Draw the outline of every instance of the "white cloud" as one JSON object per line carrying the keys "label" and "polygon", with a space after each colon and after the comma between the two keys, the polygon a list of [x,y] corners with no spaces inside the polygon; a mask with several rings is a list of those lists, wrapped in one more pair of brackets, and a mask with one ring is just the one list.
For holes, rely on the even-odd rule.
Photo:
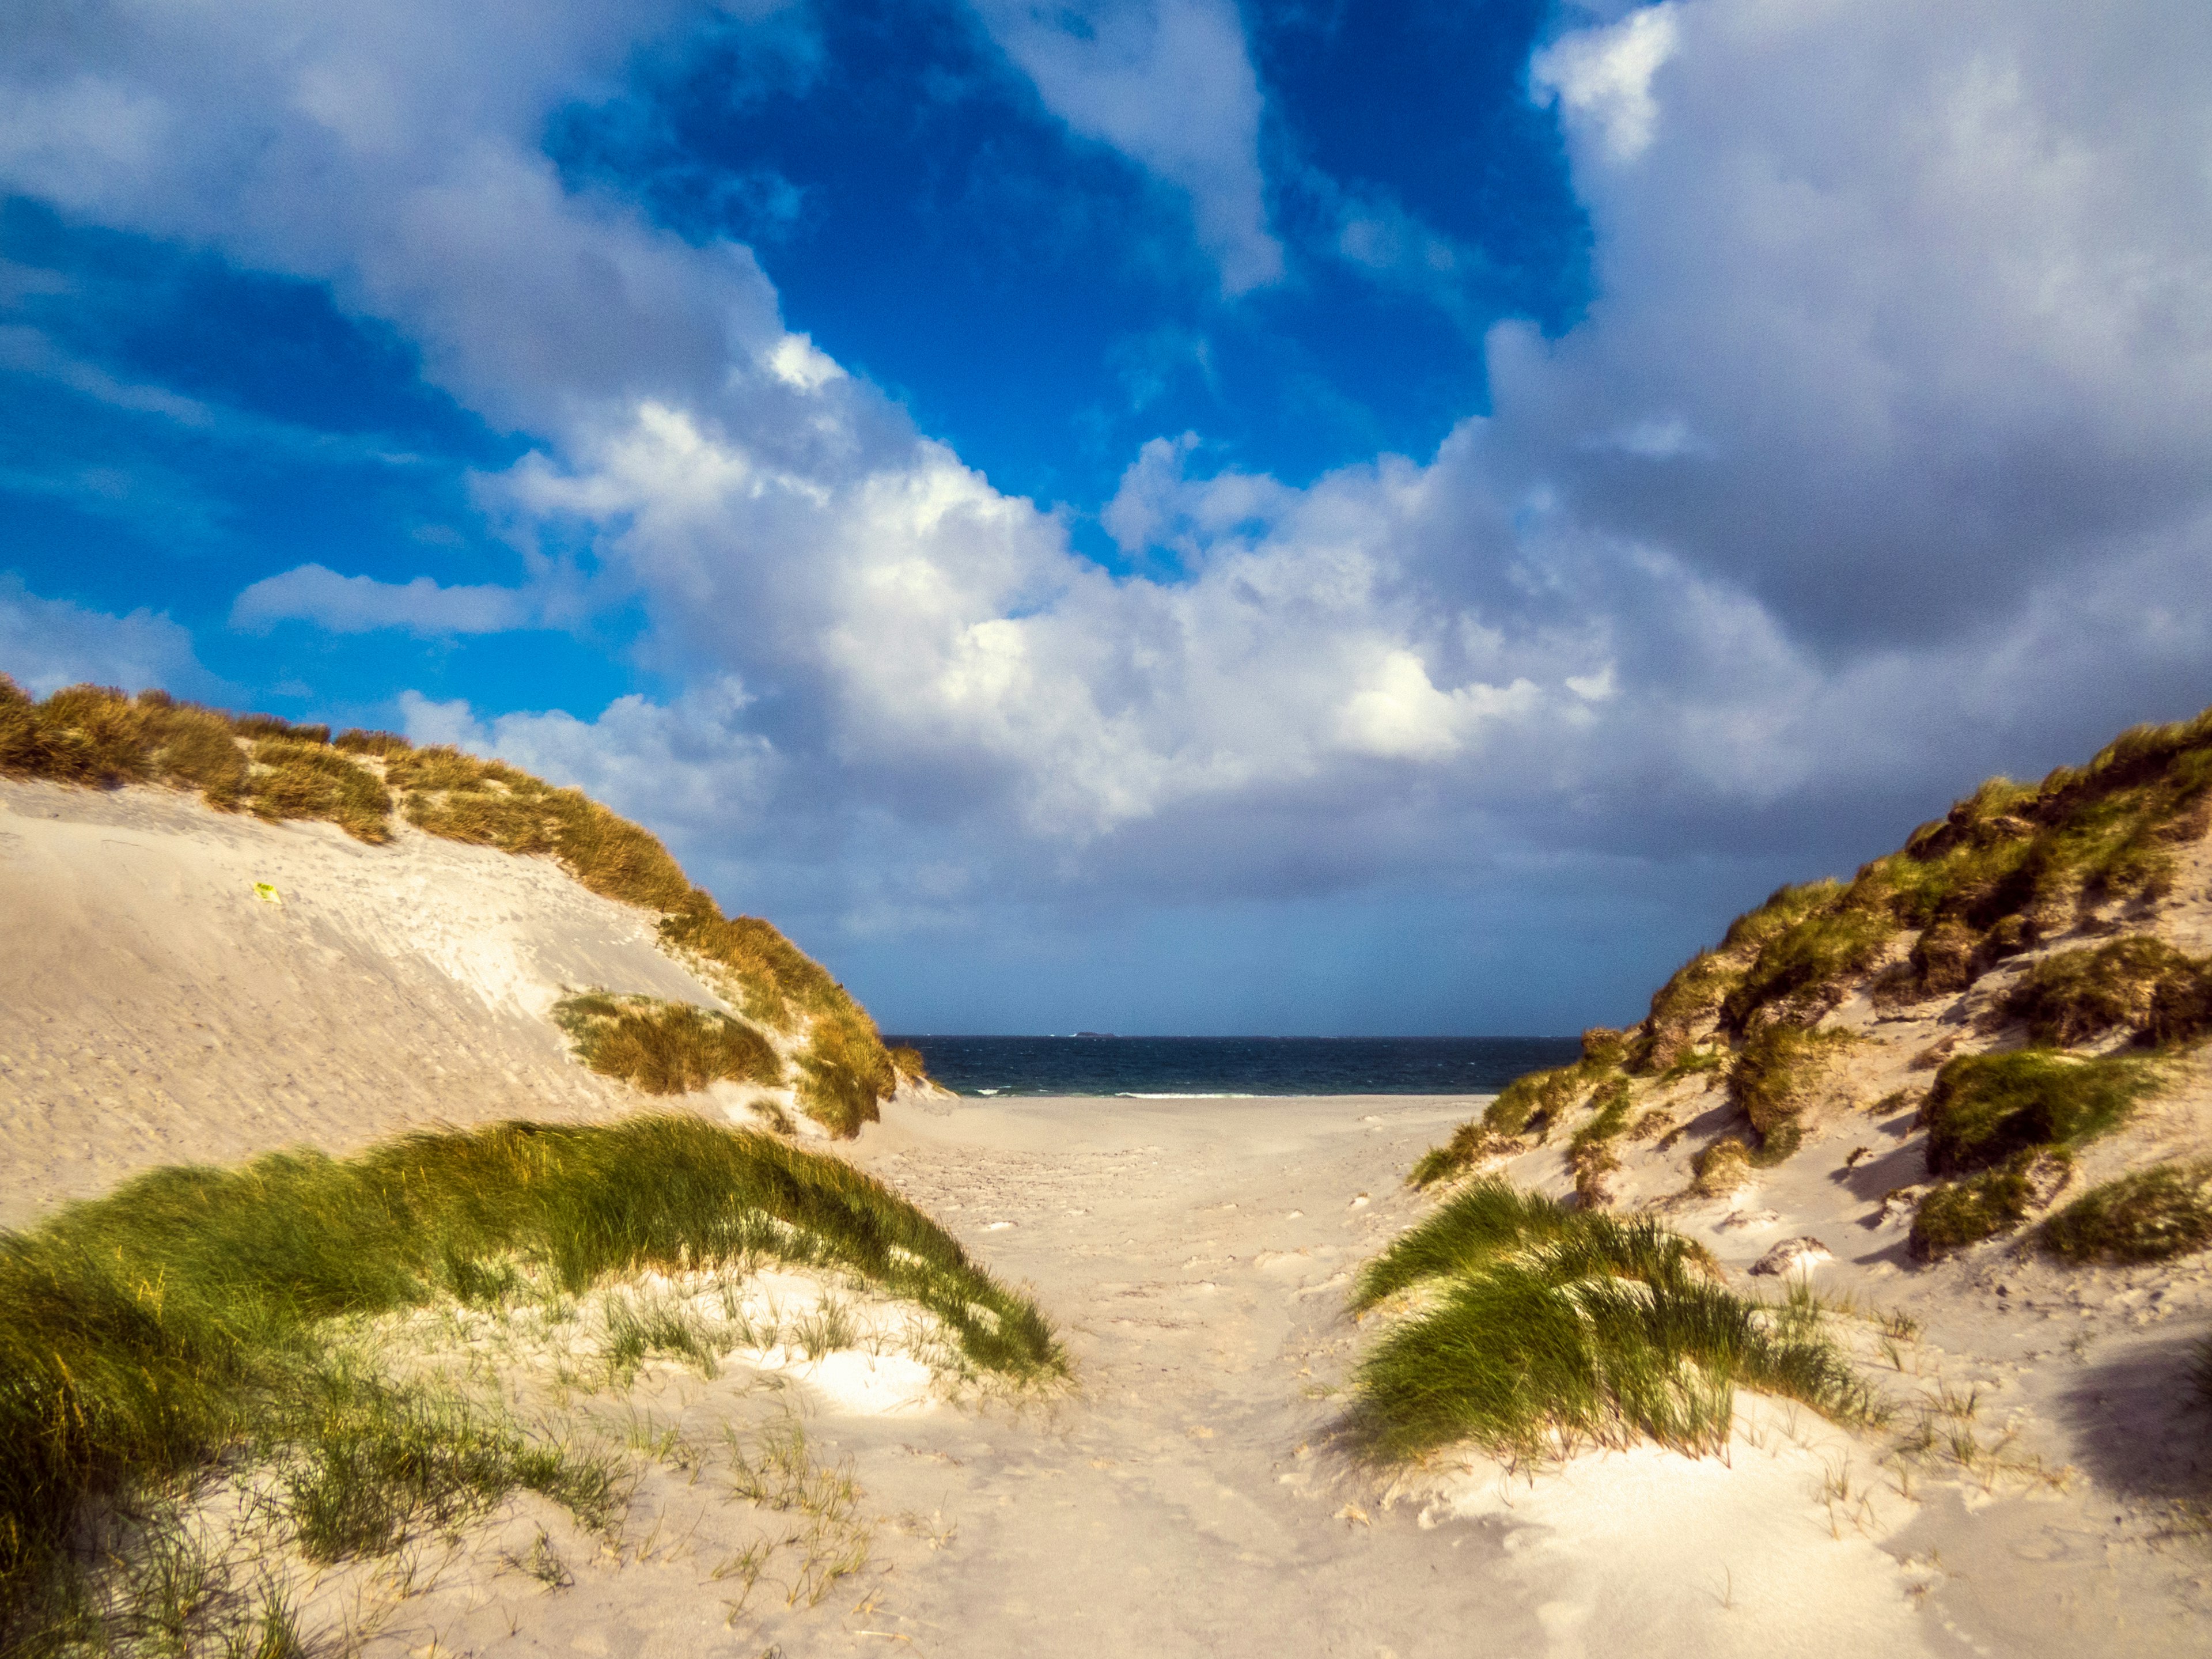
{"label": "white cloud", "polygon": [[[1759,596],[1793,631],[1834,646],[1936,641],[1995,624],[2039,585],[2099,568],[2138,532],[2191,523],[2204,499],[2212,441],[2212,111],[2190,65],[2212,59],[2212,15],[2199,8],[1968,1],[1933,9],[1903,0],[1787,8],[1736,0],[1672,4],[1664,111],[1637,167],[1611,164],[1611,106],[1565,100],[1577,186],[1591,212],[1600,294],[1584,324],[1553,343],[1517,325],[1494,333],[1490,354],[1497,431],[1520,477],[1562,490],[1588,523],[1665,546]],[[1648,13],[1553,48],[1569,63],[1601,58]]]}
{"label": "white cloud", "polygon": [[234,600],[230,618],[233,627],[264,632],[280,621],[307,621],[335,634],[356,634],[396,628],[422,636],[496,633],[532,626],[540,619],[541,602],[528,592],[495,586],[441,586],[422,575],[405,583],[387,583],[363,576],[344,577],[319,564],[310,563],[249,585]]}
{"label": "white cloud", "polygon": [[0,669],[26,690],[42,696],[66,684],[87,682],[119,686],[129,692],[155,687],[185,695],[205,694],[214,682],[196,659],[188,632],[167,616],[141,609],[119,616],[32,594],[17,577],[0,572]]}
{"label": "white cloud", "polygon": [[1258,149],[1263,101],[1237,9],[1231,0],[1084,0],[1072,5],[1032,0],[975,0],[976,9],[998,44],[1032,82],[1044,104],[1078,133],[1111,146],[1188,196],[1200,245],[1218,266],[1224,291],[1235,295],[1278,280],[1283,272],[1282,247],[1269,230]]}
{"label": "white cloud", "polygon": [[465,701],[435,701],[409,691],[399,697],[404,733],[418,744],[448,744],[482,754],[498,755],[556,783],[578,787],[619,811],[680,833],[726,842],[757,827],[769,796],[779,761],[771,745],[738,729],[750,697],[733,677],[708,678],[666,705],[635,695],[617,700],[590,723],[562,711],[508,713],[487,720],[477,717]]}
{"label": "white cloud", "polygon": [[1530,84],[1542,101],[1558,100],[1571,118],[1589,123],[1601,135],[1603,152],[1613,162],[1636,161],[1650,146],[1660,111],[1650,82],[1677,48],[1676,0],[1638,9],[1619,22],[1570,34],[1534,56],[1529,71]]}
{"label": "white cloud", "polygon": [[[1382,457],[1304,483],[1204,465],[1194,434],[1145,445],[1104,519],[1132,555],[1171,551],[1182,579],[1115,578],[1072,553],[1061,520],[1006,495],[779,319],[775,294],[743,248],[685,246],[613,202],[569,195],[534,147],[546,107],[675,13],[555,6],[495,17],[447,9],[116,8],[41,15],[70,50],[24,57],[0,94],[63,125],[0,120],[0,179],[113,223],[212,240],[236,259],[329,278],[346,302],[406,329],[441,384],[539,447],[483,491],[520,542],[544,531],[588,544],[607,586],[644,611],[640,661],[676,690],[664,703],[627,698],[593,720],[411,704],[410,728],[498,748],[723,850],[840,869],[878,917],[923,911],[944,896],[1119,883],[1141,893],[1303,890],[1575,844],[1662,857],[1899,816],[2009,752],[2061,760],[2125,720],[2194,707],[2212,655],[2211,117],[2185,65],[2212,55],[2212,15],[2042,3],[1778,7],[1759,0],[1678,0],[1553,46],[1534,77],[1558,98],[1595,232],[1599,294],[1584,322],[1557,341],[1510,325],[1490,337],[1494,414],[1462,423],[1430,459]],[[1265,279],[1255,81],[1226,8],[1100,12],[1087,45],[1038,11],[999,12],[1002,38],[1072,115],[1192,191],[1233,281]],[[447,631],[527,622],[538,592],[383,585],[307,567],[248,590],[239,615]],[[131,112],[106,149],[54,141],[90,109]],[[1416,240],[1354,240],[1354,252],[1426,261]]]}

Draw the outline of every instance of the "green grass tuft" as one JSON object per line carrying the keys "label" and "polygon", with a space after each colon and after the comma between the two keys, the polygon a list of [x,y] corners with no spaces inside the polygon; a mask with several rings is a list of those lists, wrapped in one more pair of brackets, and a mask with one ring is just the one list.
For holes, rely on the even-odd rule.
{"label": "green grass tuft", "polygon": [[1571,1224],[1574,1212],[1539,1194],[1522,1191],[1494,1176],[1473,1183],[1453,1195],[1425,1219],[1396,1238],[1388,1249],[1363,1269],[1351,1300],[1354,1311],[1364,1310],[1392,1294],[1423,1280],[1473,1272],[1501,1254],[1530,1242],[1559,1237]]}
{"label": "green grass tuft", "polygon": [[2000,1167],[1986,1170],[1962,1182],[1939,1183],[1920,1200],[1909,1236],[1908,1249],[1917,1260],[1932,1261],[2012,1229],[2026,1218],[2034,1197],[2027,1172],[2038,1154],[2026,1152],[2016,1154]]}
{"label": "green grass tuft", "polygon": [[575,1456],[561,1447],[531,1443],[503,1414],[448,1395],[399,1386],[343,1360],[323,1366],[259,1432],[285,1470],[284,1484],[294,1533],[308,1559],[320,1563],[386,1553],[416,1526],[449,1528],[488,1510],[517,1489],[534,1491],[561,1503],[591,1524],[603,1523],[616,1509],[616,1476],[606,1460]]}
{"label": "green grass tuft", "polygon": [[[688,1117],[642,1117],[609,1127],[501,1126],[412,1136],[341,1162],[313,1154],[274,1154],[237,1170],[182,1168],[155,1171],[26,1232],[0,1237],[0,1620],[44,1578],[86,1498],[139,1487],[194,1469],[240,1440],[282,1440],[308,1459],[302,1492],[326,1494],[331,1547],[382,1524],[343,1493],[363,1469],[385,1488],[443,1444],[464,1462],[421,1475],[426,1504],[455,1468],[507,1470],[522,1486],[569,1480],[491,1422],[430,1422],[406,1395],[333,1385],[331,1321],[477,1292],[508,1257],[532,1261],[573,1294],[606,1273],[757,1256],[844,1270],[931,1310],[978,1368],[1018,1377],[1061,1373],[1066,1361],[1040,1311],[970,1262],[957,1242],[889,1188],[841,1161]],[[318,1441],[317,1421],[337,1424],[344,1434]]]}
{"label": "green grass tuft", "polygon": [[1698,1247],[1648,1219],[1624,1221],[1485,1182],[1468,1189],[1398,1242],[1364,1273],[1356,1301],[1364,1307],[1395,1289],[1427,1282],[1433,1304],[1389,1333],[1360,1365],[1352,1426],[1371,1455],[1394,1461],[1470,1439],[1498,1455],[1536,1458],[1586,1443],[1621,1444],[1642,1437],[1692,1453],[1716,1451],[1727,1443],[1737,1384],[1796,1399],[1837,1418],[1862,1419],[1871,1411],[1868,1395],[1835,1349],[1800,1322],[1790,1322],[1714,1283],[1709,1259]]}
{"label": "green grass tuft", "polygon": [[2045,1249],[2069,1261],[2128,1263],[2164,1260],[2212,1247],[2212,1161],[2166,1164],[2136,1171],[2096,1187],[2044,1222],[2037,1237]]}
{"label": "green grass tuft", "polygon": [[1729,1089],[1733,1102],[1746,1113],[1761,1139],[1762,1151],[1771,1145],[1795,1144],[1797,1117],[1814,1096],[1831,1062],[1854,1040],[1848,1033],[1772,1024],[1756,1031],[1736,1055],[1729,1072]]}
{"label": "green grass tuft", "polygon": [[553,1009],[553,1018],[571,1037],[580,1058],[594,1072],[622,1079],[649,1095],[694,1092],[721,1079],[773,1085],[781,1082],[784,1065],[768,1039],[756,1029],[720,1012],[644,996],[593,994],[566,998]]}
{"label": "green grass tuft", "polygon": [[2071,1048],[2123,1029],[2143,1041],[2164,1044],[2189,1042],[2212,1028],[2212,962],[2191,957],[2155,936],[2136,935],[2057,953],[2036,963],[2004,1000],[2004,1012],[2027,1020],[2033,1042]]}
{"label": "green grass tuft", "polygon": [[1487,1128],[1479,1118],[1459,1125],[1444,1146],[1430,1148],[1415,1162],[1406,1180],[1414,1188],[1424,1188],[1455,1177],[1471,1169],[1487,1157],[1516,1149],[1522,1143]]}
{"label": "green grass tuft", "polygon": [[1931,1174],[1957,1176],[1987,1169],[2036,1149],[2076,1146],[2118,1126],[2136,1100],[2157,1086],[2158,1076],[2142,1060],[2118,1058],[2075,1060],[2035,1050],[1956,1057],[1941,1067],[1919,1115],[1928,1130],[1927,1157]]}

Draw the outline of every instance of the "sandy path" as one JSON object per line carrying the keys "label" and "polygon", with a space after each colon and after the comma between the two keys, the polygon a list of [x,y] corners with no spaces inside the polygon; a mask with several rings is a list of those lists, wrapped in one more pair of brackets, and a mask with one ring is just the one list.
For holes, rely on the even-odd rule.
{"label": "sandy path", "polygon": [[854,1155],[930,1208],[1006,1277],[1029,1280],[1062,1324],[1083,1392],[1048,1413],[939,1413],[900,1422],[823,1418],[816,1439],[854,1458],[876,1508],[939,1513],[958,1527],[954,1546],[896,1566],[865,1614],[780,1633],[786,1653],[849,1651],[861,1627],[908,1638],[916,1651],[965,1655],[1582,1655],[1626,1642],[1639,1653],[1850,1655],[1966,1651],[1916,1612],[1911,1577],[1863,1537],[1834,1538],[1815,1494],[1827,1441],[1818,1425],[1749,1422],[1731,1468],[1650,1451],[1601,1462],[1596,1477],[1531,1492],[1461,1484],[1460,1510],[1414,1496],[1385,1505],[1376,1479],[1343,1463],[1325,1443],[1359,1334],[1341,1312],[1347,1275],[1422,1207],[1395,1185],[1408,1160],[1470,1109],[1463,1099],[1343,1098],[1196,1102],[966,1101],[942,1117],[898,1110]]}

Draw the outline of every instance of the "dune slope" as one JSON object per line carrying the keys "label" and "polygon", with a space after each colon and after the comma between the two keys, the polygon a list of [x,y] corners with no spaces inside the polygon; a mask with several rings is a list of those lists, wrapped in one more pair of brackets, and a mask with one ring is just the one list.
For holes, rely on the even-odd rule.
{"label": "dune slope", "polygon": [[854,1133],[901,1081],[864,1010],[767,921],[723,915],[651,836],[585,799],[503,766],[375,732],[340,733],[82,686],[34,703],[0,676],[0,1224],[158,1162],[222,1160],[297,1141],[341,1150],[422,1122],[605,1115],[635,1102],[635,1092],[576,1065],[551,1012],[568,994],[597,990],[715,1011],[750,1031],[747,1087],[715,1085],[732,1111],[749,1097],[836,1135]]}

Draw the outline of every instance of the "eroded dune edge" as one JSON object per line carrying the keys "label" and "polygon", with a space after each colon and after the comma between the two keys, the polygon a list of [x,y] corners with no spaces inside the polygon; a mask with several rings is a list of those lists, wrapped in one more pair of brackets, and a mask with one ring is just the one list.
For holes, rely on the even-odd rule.
{"label": "eroded dune edge", "polygon": [[1853,880],[1783,890],[1663,987],[1639,1027],[1587,1035],[1583,1061],[1483,1099],[957,1102],[884,1049],[864,1012],[765,922],[724,917],[650,838],[578,796],[469,757],[80,689],[40,704],[0,694],[0,1152],[9,1492],[7,1644],[27,1652],[835,1651],[890,1644],[957,1653],[2204,1652],[2206,1419],[2198,1382],[2212,1169],[2200,1035],[2212,1024],[2212,722],[2128,734],[2087,767],[2032,786],[1989,785]]}

